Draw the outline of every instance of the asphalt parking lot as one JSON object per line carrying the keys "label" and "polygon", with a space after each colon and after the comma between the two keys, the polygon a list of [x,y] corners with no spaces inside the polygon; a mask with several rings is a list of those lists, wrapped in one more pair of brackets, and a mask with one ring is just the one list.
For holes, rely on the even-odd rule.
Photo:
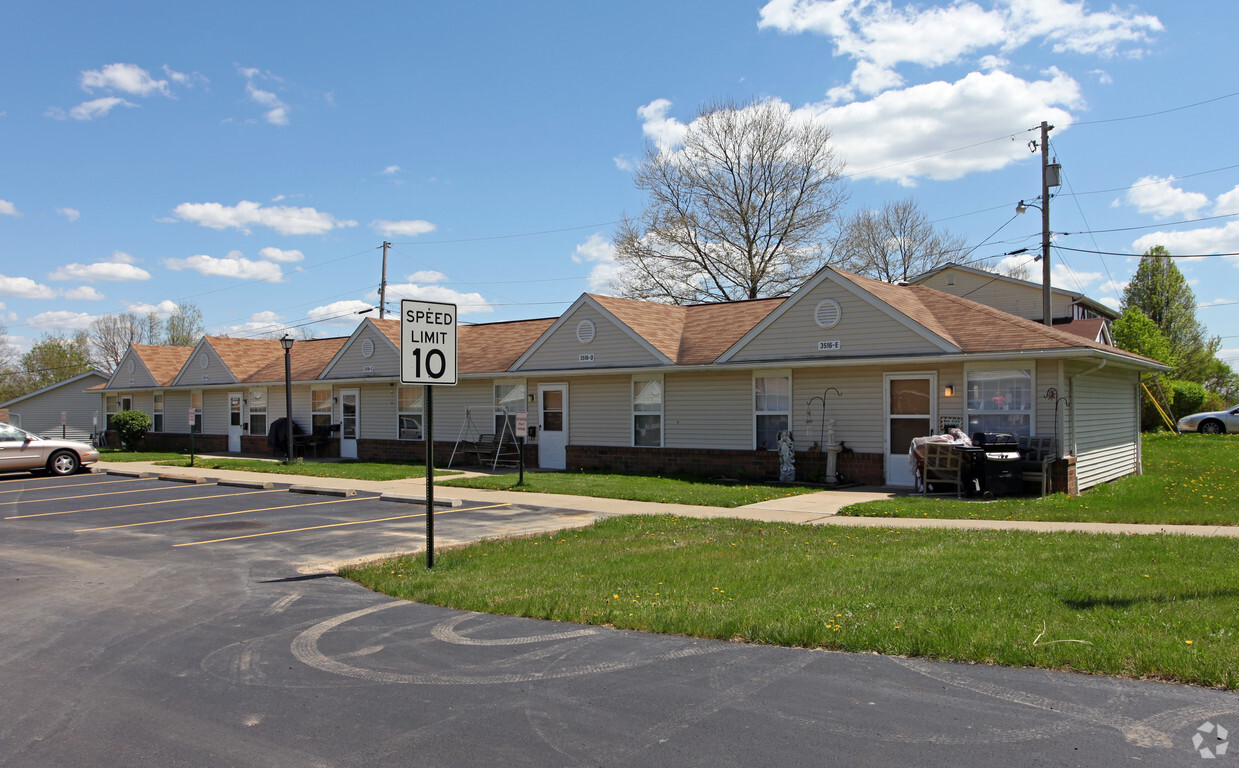
{"label": "asphalt parking lot", "polygon": [[[1199,765],[1199,748],[1219,749],[1219,728],[1239,734],[1239,698],[1233,693],[1104,677],[738,644],[488,615],[392,600],[331,575],[333,564],[421,548],[425,531],[424,507],[365,493],[342,497],[290,492],[288,483],[233,485],[85,474],[58,479],[20,475],[0,477],[0,690],[0,766],[390,766],[874,765]],[[436,545],[588,524],[591,514],[508,504],[470,504],[435,511]]]}

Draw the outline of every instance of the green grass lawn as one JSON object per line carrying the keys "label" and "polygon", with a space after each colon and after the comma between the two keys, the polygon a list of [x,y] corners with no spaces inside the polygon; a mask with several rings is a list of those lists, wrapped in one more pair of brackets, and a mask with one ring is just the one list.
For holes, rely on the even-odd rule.
{"label": "green grass lawn", "polygon": [[1039,498],[1005,498],[987,502],[940,497],[907,497],[848,506],[839,514],[855,516],[1017,520],[1114,522],[1168,524],[1239,525],[1239,435],[1210,435],[1155,433],[1143,436],[1144,475],[1129,477],[1098,486],[1075,498],[1060,494]]}
{"label": "green grass lawn", "polygon": [[525,472],[525,485],[517,486],[518,475],[512,474],[463,478],[435,484],[448,486],[572,495],[654,502],[714,506],[731,508],[767,500],[820,491],[822,487],[762,483],[730,482],[726,483],[699,478],[649,476],[576,472],[539,472]]}
{"label": "green grass lawn", "polygon": [[129,462],[174,460],[184,456],[178,452],[162,451],[130,451],[117,447],[100,448],[101,460],[111,462]]}
{"label": "green grass lawn", "polygon": [[591,527],[535,537],[489,541],[436,553],[434,571],[427,571],[422,556],[391,559],[341,573],[385,594],[454,608],[727,640],[1068,670],[1158,679],[1235,689],[1239,684],[1239,540],[1168,536],[1128,536],[801,526],[721,519],[699,520],[660,515],[610,518]]}
{"label": "green grass lawn", "polygon": [[[285,464],[281,462],[250,459],[208,458],[198,456],[193,465],[199,468],[246,471],[275,474],[382,481],[425,477],[425,465],[353,461],[349,460],[322,463],[312,462]],[[175,459],[155,461],[159,466],[182,467],[190,466],[188,456],[179,456]],[[436,476],[444,471],[436,469]]]}

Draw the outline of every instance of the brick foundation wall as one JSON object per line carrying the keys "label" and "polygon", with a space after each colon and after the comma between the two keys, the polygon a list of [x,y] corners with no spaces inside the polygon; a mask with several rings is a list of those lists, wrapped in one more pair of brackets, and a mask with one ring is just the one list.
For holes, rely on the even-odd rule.
{"label": "brick foundation wall", "polygon": [[1076,456],[1068,456],[1059,459],[1051,465],[1050,472],[1049,493],[1065,492],[1072,497],[1079,495],[1076,467]]}
{"label": "brick foundation wall", "polygon": [[[423,463],[425,454],[423,441],[377,440],[358,439],[358,459],[365,461]],[[441,468],[446,467],[456,447],[455,441],[435,441],[435,466]],[[537,467],[537,445],[527,444],[524,448],[526,468],[533,468]],[[473,457],[457,452],[455,466],[476,467]]]}
{"label": "brick foundation wall", "polygon": [[[777,479],[779,472],[778,453],[771,451],[754,451],[711,449],[682,449],[568,445],[565,463],[571,469],[647,474],[688,474],[760,479]],[[880,485],[883,481],[884,463],[882,454],[862,454],[847,452],[838,456],[838,470],[851,482]],[[796,453],[796,476],[799,481],[824,482],[826,455],[819,452]]]}

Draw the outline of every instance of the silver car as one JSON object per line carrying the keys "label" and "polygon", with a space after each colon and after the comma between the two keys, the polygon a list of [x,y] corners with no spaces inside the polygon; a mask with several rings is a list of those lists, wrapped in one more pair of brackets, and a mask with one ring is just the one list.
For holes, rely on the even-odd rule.
{"label": "silver car", "polygon": [[70,440],[50,439],[26,431],[7,423],[0,423],[0,472],[21,471],[45,471],[54,475],[69,475],[75,473],[83,466],[97,462],[100,457],[98,450],[87,444]]}
{"label": "silver car", "polygon": [[1178,420],[1177,425],[1180,432],[1197,432],[1205,434],[1221,434],[1229,432],[1239,432],[1239,404],[1227,410],[1214,412],[1199,413],[1186,416]]}

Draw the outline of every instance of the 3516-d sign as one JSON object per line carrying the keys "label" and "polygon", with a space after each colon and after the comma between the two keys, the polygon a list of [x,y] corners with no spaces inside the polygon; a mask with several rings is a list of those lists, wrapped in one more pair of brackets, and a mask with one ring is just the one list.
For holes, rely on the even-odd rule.
{"label": "3516-d sign", "polygon": [[401,300],[401,380],[402,384],[453,385],[457,384],[457,308],[455,304],[425,302],[410,300]]}

